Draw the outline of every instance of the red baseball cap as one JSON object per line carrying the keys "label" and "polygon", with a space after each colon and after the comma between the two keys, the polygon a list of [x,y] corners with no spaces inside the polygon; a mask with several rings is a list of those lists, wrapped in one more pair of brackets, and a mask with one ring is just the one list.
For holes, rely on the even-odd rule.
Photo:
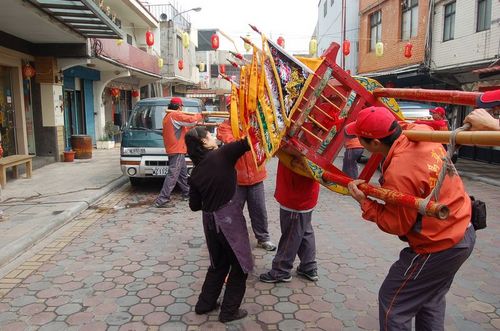
{"label": "red baseball cap", "polygon": [[170,100],[170,104],[174,104],[182,106],[183,104],[182,99],[178,97],[174,97]]}
{"label": "red baseball cap", "polygon": [[366,138],[374,138],[378,139],[386,137],[390,135],[396,131],[396,128],[390,130],[391,125],[396,119],[394,115],[385,107],[378,107],[372,106],[361,110],[358,114],[357,120],[349,124],[345,128],[346,135],[354,135]]}
{"label": "red baseball cap", "polygon": [[432,114],[437,114],[443,117],[445,116],[445,109],[442,107],[436,107],[428,111]]}

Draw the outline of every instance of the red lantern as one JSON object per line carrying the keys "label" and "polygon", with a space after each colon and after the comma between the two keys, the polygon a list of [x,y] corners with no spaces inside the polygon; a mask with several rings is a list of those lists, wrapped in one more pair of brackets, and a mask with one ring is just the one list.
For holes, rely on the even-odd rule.
{"label": "red lantern", "polygon": [[118,97],[120,93],[120,89],[116,88],[111,88],[110,92],[113,97]]}
{"label": "red lantern", "polygon": [[350,48],[351,44],[349,40],[344,40],[343,43],[343,52],[344,56],[346,56],[350,54]]}
{"label": "red lantern", "polygon": [[220,74],[224,74],[226,73],[225,66],[226,65],[222,64],[219,66],[219,70]]}
{"label": "red lantern", "polygon": [[218,35],[214,33],[211,37],[211,43],[212,49],[217,50],[219,47],[219,39]]}
{"label": "red lantern", "polygon": [[407,58],[411,58],[412,56],[412,49],[413,47],[412,43],[408,42],[405,46],[404,49],[404,56]]}
{"label": "red lantern", "polygon": [[34,68],[28,63],[23,66],[22,71],[23,78],[27,79],[31,78],[36,75],[34,74],[36,73]]}
{"label": "red lantern", "polygon": [[180,70],[182,71],[184,67],[184,63],[182,59],[178,61],[178,66],[179,70]]}
{"label": "red lantern", "polygon": [[150,47],[154,45],[154,34],[150,31],[148,30],[146,33],[146,44]]}
{"label": "red lantern", "polygon": [[285,48],[285,39],[281,36],[279,36],[277,40],[277,43],[280,47]]}
{"label": "red lantern", "polygon": [[133,98],[135,98],[139,97],[140,94],[138,90],[132,90],[131,94]]}

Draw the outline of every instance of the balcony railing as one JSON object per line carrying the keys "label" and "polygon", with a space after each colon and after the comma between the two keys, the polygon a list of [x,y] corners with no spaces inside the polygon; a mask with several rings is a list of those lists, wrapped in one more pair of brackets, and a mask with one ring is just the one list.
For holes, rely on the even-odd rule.
{"label": "balcony railing", "polygon": [[170,21],[173,17],[174,25],[186,30],[190,30],[191,24],[189,19],[189,15],[185,13],[177,15],[183,11],[178,11],[175,7],[170,4],[156,4],[152,5],[148,4],[144,5],[151,14],[160,22],[165,21]]}
{"label": "balcony railing", "polygon": [[160,70],[157,56],[149,54],[146,52],[134,46],[124,43],[119,46],[115,40],[105,39],[97,39],[95,42],[101,45],[92,47],[96,50],[96,56],[108,60],[115,62],[117,62],[127,68],[144,72],[155,75],[160,75]]}

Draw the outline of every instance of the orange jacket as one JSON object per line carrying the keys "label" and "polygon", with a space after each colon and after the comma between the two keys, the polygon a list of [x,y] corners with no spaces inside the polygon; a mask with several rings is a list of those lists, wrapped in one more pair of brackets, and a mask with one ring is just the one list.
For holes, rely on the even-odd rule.
{"label": "orange jacket", "polygon": [[[256,184],[262,182],[266,178],[267,174],[266,170],[264,166],[259,170],[256,165],[251,151],[244,154],[237,162],[235,167],[237,171],[237,184],[243,186],[247,186]],[[229,120],[225,120],[224,122],[220,124],[217,130],[217,138],[224,143],[229,143],[235,141]]]}
{"label": "orange jacket", "polygon": [[346,138],[344,145],[346,149],[358,149],[358,148],[362,149],[364,148],[357,137],[353,138]]}
{"label": "orange jacket", "polygon": [[[429,253],[438,252],[449,248],[461,241],[471,218],[471,201],[464,188],[462,181],[458,175],[451,177],[447,175],[440,190],[439,202],[449,206],[450,212],[448,219],[442,220],[422,215],[421,224],[416,224],[417,211],[394,204],[382,204],[370,199],[363,200],[361,206],[364,219],[375,222],[384,232],[407,237],[410,247],[417,253]],[[427,197],[436,183],[439,172],[443,162],[441,158],[446,152],[440,143],[420,142],[412,142],[402,134],[392,146],[383,165],[383,171],[384,183],[381,187],[423,198]],[[422,125],[410,124],[404,129],[431,130],[428,126]]]}
{"label": "orange jacket", "polygon": [[186,133],[190,127],[194,127],[197,121],[202,120],[202,114],[189,114],[178,111],[171,111],[163,119],[163,137],[165,149],[167,154],[183,154],[187,153],[187,150],[184,139]]}

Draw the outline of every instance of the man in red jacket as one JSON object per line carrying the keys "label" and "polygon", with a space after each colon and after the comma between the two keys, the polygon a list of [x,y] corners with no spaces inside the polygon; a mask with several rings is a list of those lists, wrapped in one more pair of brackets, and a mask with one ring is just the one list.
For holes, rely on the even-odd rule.
{"label": "man in red jacket", "polygon": [[182,99],[178,97],[173,97],[168,106],[168,110],[172,110],[163,118],[163,135],[164,143],[168,159],[168,171],[164,181],[162,189],[159,195],[153,204],[154,207],[159,208],[172,207],[173,205],[170,196],[177,182],[181,188],[184,201],[189,199],[189,188],[187,180],[188,176],[187,171],[187,166],[185,161],[185,157],[187,150],[184,139],[185,135],[189,128],[195,126],[197,122],[202,120],[202,114],[189,114],[182,112],[183,104]]}
{"label": "man in red jacket", "polygon": [[447,131],[449,130],[448,126],[448,122],[446,118],[445,111],[446,110],[442,107],[436,107],[434,108],[429,110],[430,113],[432,117],[432,120],[418,120],[413,123],[420,124],[424,124],[429,126],[433,128],[434,130],[439,131]]}
{"label": "man in red jacket", "polygon": [[[257,240],[257,246],[263,248],[268,251],[274,251],[276,248],[275,244],[271,241],[268,229],[268,219],[265,201],[264,181],[267,176],[265,167],[258,169],[253,159],[251,152],[249,151],[242,156],[236,163],[237,177],[237,187],[234,199],[241,203],[243,209],[247,202],[252,229]],[[235,141],[229,119],[220,124],[217,130],[217,138],[225,144]],[[230,97],[226,97],[226,105],[229,106],[230,102]]]}
{"label": "man in red jacket", "polygon": [[280,205],[280,217],[281,237],[278,245],[278,249],[272,263],[272,268],[269,272],[261,274],[259,278],[262,282],[272,283],[283,282],[290,282],[292,278],[291,272],[295,258],[298,255],[300,263],[296,270],[298,275],[313,281],[318,281],[316,257],[316,248],[314,231],[311,222],[312,214],[313,210],[317,203],[319,194],[319,183],[310,178],[299,175],[290,170],[280,161],[278,165],[276,182],[275,197]]}
{"label": "man in red jacket", "polygon": [[[408,242],[409,246],[401,251],[399,259],[392,266],[379,291],[379,321],[381,330],[411,330],[414,316],[416,330],[444,330],[445,296],[449,289],[456,273],[472,252],[475,241],[475,232],[471,224],[471,201],[459,176],[445,176],[439,194],[439,202],[448,206],[450,211],[448,219],[443,220],[419,214],[416,210],[389,203],[383,204],[368,198],[357,187],[363,180],[355,180],[348,184],[349,191],[354,199],[358,201],[363,212],[363,218],[376,224],[384,232],[396,235]],[[369,107],[360,111],[356,121],[346,127],[347,134],[358,136],[363,147],[372,153],[380,153],[384,155],[382,187],[422,198],[427,197],[436,185],[439,172],[443,164],[442,157],[446,154],[443,147],[440,143],[410,141],[402,132],[402,128],[389,110],[384,107]],[[403,129],[432,130],[425,125],[409,124]]]}

